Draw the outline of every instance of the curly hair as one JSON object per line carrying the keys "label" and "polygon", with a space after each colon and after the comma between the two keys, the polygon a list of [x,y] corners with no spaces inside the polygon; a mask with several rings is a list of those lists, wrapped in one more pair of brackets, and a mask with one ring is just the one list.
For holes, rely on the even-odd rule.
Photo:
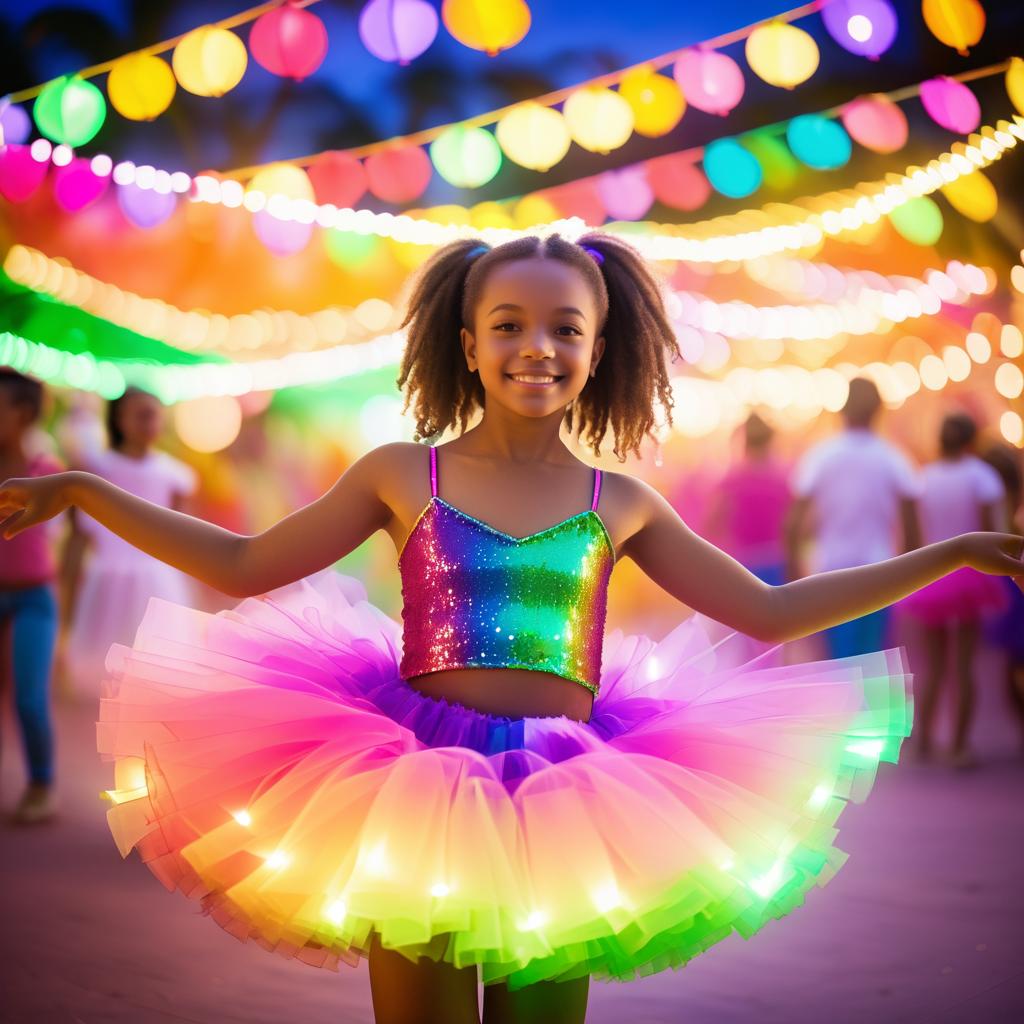
{"label": "curly hair", "polygon": [[621,462],[628,453],[638,453],[641,442],[650,435],[655,423],[655,406],[660,403],[670,424],[673,401],[666,357],[679,357],[678,343],[665,310],[658,282],[640,254],[625,242],[605,233],[589,233],[573,243],[555,234],[544,238],[529,235],[492,248],[478,239],[459,240],[440,249],[425,263],[414,285],[402,326],[409,329],[397,384],[406,391],[406,408],[412,406],[419,438],[435,436],[456,425],[464,431],[473,412],[484,405],[485,395],[479,376],[469,371],[459,340],[461,327],[472,331],[474,311],[488,273],[499,264],[526,259],[556,259],[578,269],[594,292],[606,347],[595,374],[566,413],[568,429],[576,427],[597,456],[609,428],[614,436],[614,452]]}

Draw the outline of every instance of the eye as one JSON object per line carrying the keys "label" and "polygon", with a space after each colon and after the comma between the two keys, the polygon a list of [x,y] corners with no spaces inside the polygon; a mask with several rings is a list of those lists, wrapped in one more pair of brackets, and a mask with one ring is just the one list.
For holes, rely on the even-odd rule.
{"label": "eye", "polygon": [[573,324],[566,324],[557,329],[558,332],[567,331],[572,335],[578,336],[582,336],[583,332]]}
{"label": "eye", "polygon": [[494,325],[493,330],[498,331],[505,331],[509,328],[513,330],[518,329],[518,325],[513,322],[506,321]]}

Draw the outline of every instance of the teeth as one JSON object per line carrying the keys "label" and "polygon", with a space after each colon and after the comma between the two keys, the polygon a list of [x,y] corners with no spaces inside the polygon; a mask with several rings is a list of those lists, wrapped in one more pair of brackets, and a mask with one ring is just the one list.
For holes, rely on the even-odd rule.
{"label": "teeth", "polygon": [[542,384],[553,383],[557,378],[553,376],[528,375],[520,374],[513,374],[513,379],[520,382]]}

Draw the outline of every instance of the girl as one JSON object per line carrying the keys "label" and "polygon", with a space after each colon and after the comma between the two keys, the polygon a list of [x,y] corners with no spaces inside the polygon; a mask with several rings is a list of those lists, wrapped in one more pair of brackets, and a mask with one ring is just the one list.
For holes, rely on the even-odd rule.
{"label": "girl", "polygon": [[[893,761],[909,726],[904,666],[898,651],[794,667],[774,667],[770,653],[742,665],[706,619],[691,619],[661,642],[615,635],[602,647],[607,582],[616,560],[629,557],[676,598],[745,634],[777,644],[882,606],[966,563],[991,573],[1020,574],[1021,538],[976,532],[879,563],[770,587],[689,530],[662,497],[637,479],[587,468],[562,441],[562,425],[579,430],[595,451],[610,430],[620,459],[637,449],[654,422],[654,402],[671,403],[666,358],[677,350],[656,283],[635,250],[613,237],[591,233],[579,242],[529,236],[492,249],[471,239],[450,244],[429,260],[412,295],[401,378],[425,438],[456,427],[456,438],[438,447],[386,444],[355,463],[325,496],[256,536],[240,536],[141,500],[85,473],[7,482],[0,489],[9,534],[76,504],[129,542],[230,594],[249,597],[234,610],[213,616],[153,601],[133,647],[111,650],[109,694],[101,703],[99,749],[116,764],[110,825],[124,855],[134,846],[164,885],[191,895],[231,934],[322,968],[367,957],[377,1021],[478,1022],[478,971],[487,1023],[583,1021],[590,975],[620,980],[680,965],[734,931],[748,936],[794,907],[841,864],[831,828],[846,800],[864,796],[880,759]],[[379,529],[394,540],[405,595],[401,629],[362,599],[358,585],[322,570]]]}
{"label": "girl", "polygon": [[[956,767],[968,767],[975,762],[967,744],[974,710],[973,666],[983,617],[1002,608],[1006,600],[1000,581],[966,566],[909,596],[902,604],[905,611],[923,625],[926,656],[926,669],[917,745],[920,757],[927,758],[931,754],[935,715],[946,672],[947,643],[952,639],[957,681],[957,709],[951,760]],[[940,458],[922,470],[919,504],[923,540],[932,544],[973,530],[990,530],[1004,526],[1004,485],[995,470],[972,452],[978,428],[972,419],[962,412],[945,416],[940,429]]]}
{"label": "girl", "polygon": [[[190,580],[170,566],[148,557],[90,517],[77,514],[62,568],[66,589],[67,615],[70,625],[65,661],[67,677],[74,694],[92,699],[98,698],[106,654],[113,643],[130,643],[152,596],[183,604],[191,598]],[[81,453],[80,466],[153,503],[180,510],[197,485],[192,468],[155,447],[164,425],[164,408],[156,397],[133,387],[107,406],[106,424],[109,447],[103,451]],[[79,590],[82,559],[86,565]]]}

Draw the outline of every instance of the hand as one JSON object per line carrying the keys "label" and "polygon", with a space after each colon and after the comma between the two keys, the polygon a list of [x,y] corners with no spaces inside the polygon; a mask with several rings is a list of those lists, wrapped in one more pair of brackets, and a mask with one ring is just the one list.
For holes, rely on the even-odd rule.
{"label": "hand", "polygon": [[9,540],[24,530],[54,517],[68,508],[71,503],[67,485],[69,474],[58,473],[44,476],[27,478],[12,478],[0,484],[0,536]]}
{"label": "hand", "polygon": [[1013,576],[1015,583],[1024,591],[1024,538],[1013,534],[990,532],[974,532],[957,537],[963,564],[989,574]]}

